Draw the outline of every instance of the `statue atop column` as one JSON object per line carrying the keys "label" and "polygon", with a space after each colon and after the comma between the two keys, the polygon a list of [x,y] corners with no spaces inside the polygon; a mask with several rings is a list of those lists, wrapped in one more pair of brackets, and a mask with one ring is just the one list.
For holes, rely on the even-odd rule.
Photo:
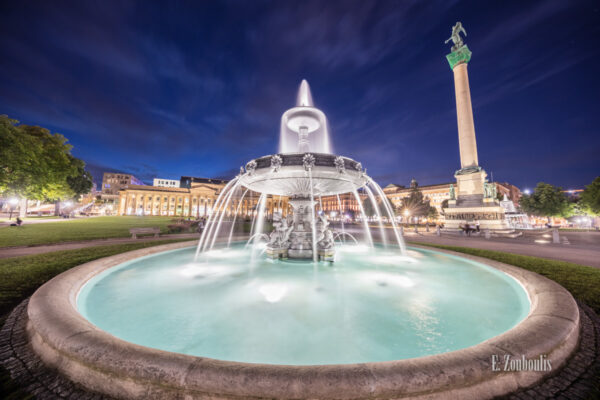
{"label": "statue atop column", "polygon": [[450,37],[444,42],[447,43],[452,41],[453,45],[451,48],[451,53],[446,56],[452,70],[454,70],[454,67],[461,64],[465,64],[469,62],[471,58],[471,52],[468,47],[464,42],[460,34],[463,33],[466,38],[467,34],[463,26],[461,22],[456,22],[452,29],[452,33]]}
{"label": "statue atop column", "polygon": [[461,31],[465,36],[466,38],[467,34],[461,22],[456,22],[452,29],[452,33],[450,37],[444,42],[447,43],[450,41],[452,41],[454,45],[452,46],[451,51],[455,51],[461,48],[464,44],[464,43],[460,35]]}

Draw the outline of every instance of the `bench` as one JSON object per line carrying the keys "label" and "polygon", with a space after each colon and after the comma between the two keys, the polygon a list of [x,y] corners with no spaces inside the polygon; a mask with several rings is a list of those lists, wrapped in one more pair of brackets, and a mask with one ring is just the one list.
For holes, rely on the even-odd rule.
{"label": "bench", "polygon": [[145,235],[154,234],[154,237],[159,237],[160,229],[157,227],[150,227],[146,228],[133,228],[129,229],[130,234],[132,234],[132,239],[137,239],[137,235]]}

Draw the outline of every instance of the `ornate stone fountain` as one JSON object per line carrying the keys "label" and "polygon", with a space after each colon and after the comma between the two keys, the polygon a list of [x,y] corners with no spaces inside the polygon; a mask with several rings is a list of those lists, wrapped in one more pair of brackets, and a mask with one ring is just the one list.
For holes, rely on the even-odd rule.
{"label": "ornate stone fountain", "polygon": [[[197,253],[211,249],[216,241],[225,210],[229,210],[233,194],[238,188],[243,187],[248,191],[260,193],[263,201],[259,201],[254,227],[249,243],[255,244],[268,236],[261,232],[265,195],[287,197],[292,210],[285,218],[281,211],[273,213],[273,230],[268,237],[265,251],[268,257],[279,259],[307,259],[333,261],[335,253],[334,233],[330,230],[326,215],[315,214],[315,207],[322,196],[335,196],[346,193],[353,193],[361,211],[365,233],[371,246],[372,241],[358,192],[367,193],[371,201],[376,204],[375,195],[385,199],[383,191],[367,174],[361,163],[347,157],[331,154],[325,114],[314,106],[308,84],[304,79],[300,86],[296,106],[284,112],[281,119],[280,153],[252,159],[245,166],[240,168],[240,174],[223,190],[214,207],[215,212],[209,220],[200,240]],[[380,218],[385,215],[391,220],[394,234],[399,246],[403,251],[404,245],[393,219],[393,213],[387,201],[380,201],[382,211],[376,206]]]}
{"label": "ornate stone fountain", "polygon": [[274,258],[317,259],[333,261],[334,253],[334,239],[325,215],[316,216],[314,208],[319,197],[353,192],[365,186],[369,179],[361,164],[349,158],[325,153],[312,152],[309,135],[322,129],[327,122],[324,113],[312,104],[310,90],[307,83],[303,81],[300,87],[297,106],[286,111],[282,116],[282,126],[298,134],[297,152],[271,155],[252,160],[246,164],[245,173],[239,177],[241,184],[253,191],[272,195],[287,196],[294,212],[285,219],[280,213],[275,213],[273,217],[274,229],[270,236],[266,252],[268,256]]}

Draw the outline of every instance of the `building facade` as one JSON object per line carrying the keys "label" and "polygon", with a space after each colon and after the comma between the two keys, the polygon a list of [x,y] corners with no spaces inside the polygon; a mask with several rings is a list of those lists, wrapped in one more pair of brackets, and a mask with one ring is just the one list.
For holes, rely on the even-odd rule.
{"label": "building facade", "polygon": [[496,187],[499,198],[503,198],[505,194],[508,199],[512,201],[515,206],[518,207],[520,198],[521,198],[522,194],[519,188],[509,183],[505,182],[499,183],[501,182],[496,182]]}
{"label": "building facade", "polygon": [[[198,218],[210,216],[214,212],[215,202],[228,181],[212,180],[212,183],[192,183],[189,188],[182,187],[178,188],[131,185],[120,192],[119,203],[119,215],[168,216]],[[233,196],[225,211],[225,216],[232,216],[236,214],[240,216],[251,217],[258,213],[260,194],[249,191],[245,192],[240,190]],[[276,196],[266,196],[265,213],[267,218],[272,218],[273,212],[280,212],[285,216],[288,211],[288,198]],[[221,211],[222,206],[218,206]]]}
{"label": "building facade", "polygon": [[[341,213],[349,217],[360,215],[360,207],[353,193],[345,193],[338,196],[325,196],[318,199],[316,209],[317,211],[322,210],[329,218],[337,218]],[[367,196],[367,195],[363,193],[358,193],[362,203]]]}
{"label": "building facade", "polygon": [[[418,186],[419,190],[423,193],[424,198],[430,202],[430,205],[435,207],[440,215],[442,214],[442,203],[446,200],[450,200],[450,185],[454,183],[450,183],[436,184],[432,185]],[[391,184],[382,189],[393,205],[398,208],[402,207],[403,203],[403,199],[410,196],[411,188],[401,185]],[[497,193],[503,197],[505,193],[509,199],[517,206],[522,192],[514,185],[504,182],[495,182]]]}
{"label": "building facade", "polygon": [[168,179],[158,178],[154,178],[153,181],[153,186],[156,187],[162,187],[179,188],[180,186],[180,181],[178,180]]}
{"label": "building facade", "polygon": [[[436,184],[432,185],[418,186],[419,190],[422,192],[424,199],[429,200],[430,205],[437,209],[438,213],[442,213],[442,204],[444,200],[450,199],[450,187],[451,183],[444,183],[442,184]],[[391,184],[382,189],[392,204],[398,209],[403,206],[403,199],[409,197],[412,189],[403,185]]]}
{"label": "building facade", "polygon": [[101,194],[102,199],[107,200],[117,200],[119,197],[119,192],[126,187],[132,185],[144,185],[144,183],[131,174],[117,173],[105,172],[103,175]]}

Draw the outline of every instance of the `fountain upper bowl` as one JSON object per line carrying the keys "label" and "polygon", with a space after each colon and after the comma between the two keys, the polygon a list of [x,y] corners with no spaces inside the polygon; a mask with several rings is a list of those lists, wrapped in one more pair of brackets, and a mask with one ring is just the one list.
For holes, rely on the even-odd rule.
{"label": "fountain upper bowl", "polygon": [[283,117],[287,127],[291,130],[297,133],[299,132],[301,127],[305,127],[308,133],[311,133],[319,129],[322,125],[322,121],[326,120],[324,114],[319,110],[313,107],[294,107],[284,113]]}
{"label": "fountain upper bowl", "polygon": [[[310,181],[312,180],[313,196],[327,196],[351,192],[362,187],[368,182],[368,178],[360,163],[350,158],[331,154],[316,153],[287,153],[285,154],[269,155],[253,160],[256,164],[254,169],[247,167],[248,172],[240,177],[241,183],[251,190],[272,195],[310,197],[311,191]],[[310,168],[310,175],[304,159],[307,154],[311,155],[314,159],[314,164]],[[279,167],[273,162],[276,156],[282,159]]]}

